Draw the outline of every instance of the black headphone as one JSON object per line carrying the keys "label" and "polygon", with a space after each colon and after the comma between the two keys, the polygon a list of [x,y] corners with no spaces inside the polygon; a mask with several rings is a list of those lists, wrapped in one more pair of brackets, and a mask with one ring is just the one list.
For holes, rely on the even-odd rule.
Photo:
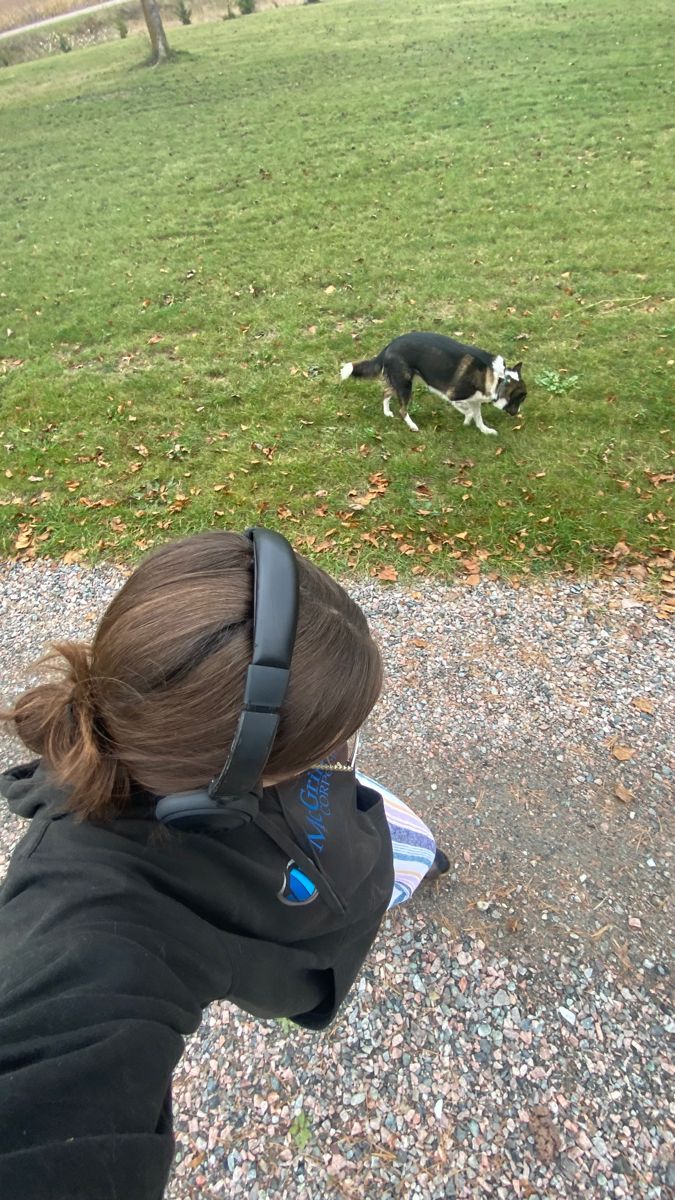
{"label": "black headphone", "polygon": [[234,738],[224,767],[206,789],[172,794],[161,798],[156,805],[155,815],[162,824],[180,829],[207,828],[234,829],[253,820],[258,814],[261,779],[276,736],[282,706],[287,690],[297,625],[298,603],[298,574],[295,553],[286,539],[274,531],[256,527],[245,531],[253,546],[254,591],[253,610],[253,656],[247,672],[243,704]]}

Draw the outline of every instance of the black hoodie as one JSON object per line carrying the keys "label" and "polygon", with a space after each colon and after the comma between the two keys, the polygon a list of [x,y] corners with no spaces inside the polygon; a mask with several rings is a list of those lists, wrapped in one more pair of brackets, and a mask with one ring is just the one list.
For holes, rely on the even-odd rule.
{"label": "black hoodie", "polygon": [[205,1005],[224,998],[257,1017],[287,1017],[313,1030],[327,1026],[346,996],[377,933],[393,887],[392,849],[381,798],[345,772],[314,772],[264,793],[259,820],[232,832],[166,832],[153,818],[151,797],[136,796],[134,815],[106,823],[80,822],[64,810],[65,797],[38,761],[0,775],[0,788],[12,811],[32,823],[14,854],[0,896],[0,1197],[14,1200],[160,1200],[173,1156],[170,1083],[186,1037],[197,1029]]}

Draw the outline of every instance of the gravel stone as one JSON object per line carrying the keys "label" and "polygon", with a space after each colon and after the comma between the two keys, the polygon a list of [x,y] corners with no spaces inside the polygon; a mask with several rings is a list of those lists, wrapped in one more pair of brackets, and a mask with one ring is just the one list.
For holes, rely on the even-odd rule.
{"label": "gravel stone", "polygon": [[576,1014],[569,1009],[563,1006],[559,1006],[558,1011],[563,1019],[569,1024],[573,1026],[576,1024]]}

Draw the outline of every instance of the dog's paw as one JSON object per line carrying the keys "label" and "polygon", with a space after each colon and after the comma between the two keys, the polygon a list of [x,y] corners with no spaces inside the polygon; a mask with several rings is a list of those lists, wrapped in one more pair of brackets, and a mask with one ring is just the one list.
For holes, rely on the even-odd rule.
{"label": "dog's paw", "polygon": [[342,365],[340,372],[340,377],[343,381],[351,376],[353,372],[353,363],[349,362]]}
{"label": "dog's paw", "polygon": [[498,431],[492,427],[484,426],[481,431],[482,432],[487,435],[495,435],[496,437]]}
{"label": "dog's paw", "polygon": [[419,432],[419,428],[416,424],[408,414],[404,417],[405,422],[409,429],[415,432]]}
{"label": "dog's paw", "polygon": [[468,415],[464,418],[463,424],[465,427],[470,425],[473,421],[473,417],[472,415]]}

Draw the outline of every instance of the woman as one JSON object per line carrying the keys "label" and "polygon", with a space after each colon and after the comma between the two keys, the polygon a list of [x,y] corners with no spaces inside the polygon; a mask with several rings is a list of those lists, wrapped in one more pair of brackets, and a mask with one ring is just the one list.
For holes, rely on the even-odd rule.
{"label": "woman", "polygon": [[[66,643],[54,647],[56,678],[21,695],[3,719],[38,759],[4,773],[0,787],[12,811],[32,823],[12,859],[0,899],[0,1196],[36,1200],[156,1200],[163,1192],[173,1157],[170,1076],[209,1002],[225,998],[257,1017],[287,1017],[305,1027],[321,1030],[332,1020],[364,961],[387,907],[407,897],[425,873],[436,878],[448,865],[425,826],[400,802],[355,774],[347,745],[376,702],[383,681],[380,658],[363,613],[340,586],[272,533],[254,530],[248,535],[209,531],[168,545],[149,556],[129,578],[103,615],[92,644]],[[289,647],[290,677],[277,706],[260,787],[234,800],[244,816],[225,825],[209,820],[208,808],[230,812],[213,786],[241,744],[242,715],[261,710],[248,693],[264,610],[269,632],[286,599],[259,569],[257,546],[277,539],[297,576],[297,605]],[[204,817],[174,820],[195,807]]]}

